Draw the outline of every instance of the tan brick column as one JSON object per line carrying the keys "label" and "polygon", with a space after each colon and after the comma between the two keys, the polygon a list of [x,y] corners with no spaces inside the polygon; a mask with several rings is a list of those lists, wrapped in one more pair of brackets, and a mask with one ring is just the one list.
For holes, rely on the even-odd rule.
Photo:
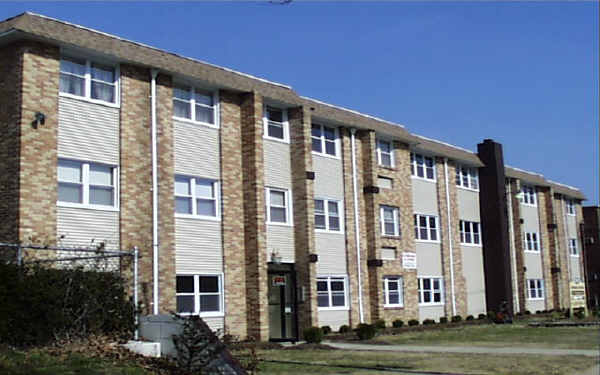
{"label": "tan brick column", "polygon": [[[19,149],[20,153],[19,188],[19,240],[27,243],[56,244],[57,162],[58,108],[60,55],[58,47],[44,44],[26,43],[18,50],[22,55],[22,68],[21,107],[19,131],[20,142]],[[46,115],[45,123],[35,127],[31,125],[37,111]]]}
{"label": "tan brick column", "polygon": [[[350,317],[349,321],[351,326],[355,326],[360,323],[359,310],[358,262],[355,235],[354,200],[352,170],[351,137],[351,131],[347,128],[340,128],[340,134],[342,146],[343,169],[344,173],[345,217],[345,228],[347,259],[347,267],[349,275],[350,293]],[[363,311],[364,321],[370,322],[369,284],[367,266],[367,260],[365,206],[362,190],[363,185],[363,163],[361,142],[358,136],[356,136],[355,141],[358,198],[360,235],[360,246]]]}
{"label": "tan brick column", "polygon": [[[456,314],[463,316],[467,314],[467,307],[466,284],[463,272],[462,261],[462,255],[460,243],[458,205],[455,180],[456,172],[455,163],[448,161],[447,164],[449,202],[447,201],[446,186],[446,172],[443,158],[436,157],[437,198],[440,217],[441,238],[441,250],[442,268],[444,279],[444,286],[445,302],[444,309],[447,316],[453,316],[452,301],[452,284],[450,252],[452,250],[452,273],[454,281],[454,294],[456,310]],[[450,206],[450,224],[448,218],[448,202]],[[452,243],[452,248],[450,248],[450,240]]]}
{"label": "tan brick column", "polygon": [[244,233],[246,253],[246,281],[248,330],[248,335],[264,341],[269,339],[267,262],[264,190],[263,124],[262,120],[263,106],[262,97],[254,92],[243,95],[241,105],[242,131],[242,152],[244,195],[244,219],[245,229]]}
{"label": "tan brick column", "polygon": [[570,292],[569,283],[570,279],[569,277],[570,271],[569,267],[568,250],[566,244],[565,221],[564,203],[561,196],[559,195],[554,197],[553,202],[554,213],[557,227],[556,232],[557,232],[556,251],[558,262],[558,266],[560,269],[559,277],[560,303],[561,308],[570,308]]}
{"label": "tan brick column", "polygon": [[547,310],[554,309],[554,289],[552,285],[552,275],[551,270],[552,264],[551,257],[550,234],[548,228],[548,216],[546,212],[547,206],[547,200],[551,198],[550,189],[538,187],[538,215],[540,228],[541,250],[540,254],[542,258],[542,269],[545,287],[545,305]]}
{"label": "tan brick column", "polygon": [[584,219],[583,215],[583,211],[581,203],[576,203],[575,206],[576,211],[577,235],[578,248],[579,256],[577,259],[580,271],[581,279],[583,281],[585,281],[587,277],[585,270],[584,263],[585,259],[585,255],[583,252],[585,237],[581,230],[581,226],[583,223]]}
{"label": "tan brick column", "polygon": [[239,336],[243,339],[248,335],[246,293],[246,262],[244,236],[244,194],[242,152],[242,124],[240,104],[241,100],[239,94],[221,90],[219,95],[220,99],[220,128],[222,211],[222,230],[224,263],[225,307],[225,331],[229,334]]}
{"label": "tan brick column", "polygon": [[548,224],[553,224],[553,228],[548,230],[548,251],[551,268],[556,269],[553,273],[551,269],[551,285],[546,286],[547,291],[551,287],[553,299],[552,303],[554,309],[561,308],[561,295],[560,282],[561,272],[556,272],[560,266],[560,260],[558,254],[558,243],[559,239],[558,236],[559,232],[556,214],[554,210],[554,194],[552,188],[548,188],[545,198],[545,210],[546,220]]}
{"label": "tan brick column", "polygon": [[301,334],[304,328],[318,325],[318,317],[316,284],[317,268],[316,263],[309,262],[309,254],[316,253],[315,247],[314,212],[314,181],[307,179],[306,171],[312,171],[311,118],[308,108],[304,107],[288,108],[288,119],[290,127],[291,141],[291,156],[294,163],[292,170],[292,182],[294,219],[295,253],[295,263],[298,287],[304,287],[306,291],[305,300],[298,305],[298,315],[299,333]]}
{"label": "tan brick column", "polygon": [[[519,305],[522,311],[526,311],[526,288],[524,254],[525,247],[524,243],[522,225],[520,221],[521,217],[520,206],[520,202],[517,195],[521,188],[519,180],[514,179],[510,179],[511,201],[513,219],[513,223],[508,224],[513,226],[515,259],[516,266],[517,280],[516,292],[518,297]],[[488,306],[488,310],[496,311],[498,307]]]}

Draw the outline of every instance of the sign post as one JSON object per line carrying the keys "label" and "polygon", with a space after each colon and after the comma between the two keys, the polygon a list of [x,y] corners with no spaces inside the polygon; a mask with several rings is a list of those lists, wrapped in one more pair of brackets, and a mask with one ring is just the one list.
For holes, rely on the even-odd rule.
{"label": "sign post", "polygon": [[586,316],[588,315],[586,300],[585,289],[585,284],[582,282],[570,282],[570,316],[573,316],[574,310],[579,308],[583,308]]}

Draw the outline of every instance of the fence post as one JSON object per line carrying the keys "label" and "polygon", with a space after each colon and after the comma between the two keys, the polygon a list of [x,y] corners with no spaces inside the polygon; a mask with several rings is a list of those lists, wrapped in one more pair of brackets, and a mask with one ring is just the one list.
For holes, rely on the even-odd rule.
{"label": "fence post", "polygon": [[135,330],[134,335],[134,340],[138,341],[139,337],[139,330],[138,326],[139,322],[138,311],[138,262],[139,250],[136,245],[134,248],[134,259],[133,266],[134,268],[133,273],[134,273],[133,277],[133,281],[134,285],[133,285],[134,313]]}

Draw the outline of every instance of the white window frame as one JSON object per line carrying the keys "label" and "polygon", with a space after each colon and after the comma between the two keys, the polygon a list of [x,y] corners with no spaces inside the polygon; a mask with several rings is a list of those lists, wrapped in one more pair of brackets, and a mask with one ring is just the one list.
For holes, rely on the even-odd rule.
{"label": "white window frame", "polygon": [[577,243],[577,239],[575,238],[569,238],[568,241],[569,254],[574,257],[579,257],[579,253]]}
{"label": "white window frame", "polygon": [[[380,218],[381,236],[399,237],[401,235],[401,231],[399,217],[399,208],[397,207],[386,205],[380,205]],[[385,229],[384,212],[387,208],[393,210],[393,212],[394,234],[390,234],[386,233]]]}
{"label": "white window frame", "polygon": [[539,253],[541,250],[540,236],[538,232],[525,232],[524,238],[525,240],[525,251],[528,252],[535,253]]}
{"label": "white window frame", "polygon": [[[71,59],[85,61],[86,72],[82,78],[84,78],[84,94],[82,96],[60,91],[60,86],[59,89],[59,96],[82,100],[111,107],[120,108],[120,68],[119,64],[109,63],[101,61],[91,60],[85,57],[78,57],[73,54],[68,53],[61,55],[61,61]],[[91,87],[92,80],[91,67],[92,63],[108,66],[114,68],[115,81],[113,83],[115,92],[114,93],[115,102],[110,102],[98,99],[91,98]],[[60,74],[74,75],[69,73],[63,73],[60,69],[60,61],[59,64],[59,81],[60,79]]]}
{"label": "white window frame", "polygon": [[[317,296],[327,294],[329,302],[329,306],[325,307],[318,306],[318,310],[349,310],[349,305],[348,301],[349,297],[348,288],[348,279],[347,275],[319,275],[316,279],[317,282],[322,281],[327,281],[327,292],[319,292],[317,289]],[[344,306],[332,306],[333,294],[339,294],[339,292],[333,292],[331,288],[331,280],[340,281],[340,278],[343,282],[344,286]]]}
{"label": "white window frame", "polygon": [[[418,300],[420,306],[437,306],[444,305],[444,298],[445,298],[443,277],[439,276],[418,276]],[[431,288],[427,290],[423,289],[423,279],[429,279]],[[431,294],[431,302],[424,302],[424,293],[428,290]],[[440,302],[434,302],[434,294],[439,290],[440,298]],[[439,280],[439,289],[434,289],[434,280]]]}
{"label": "white window frame", "polygon": [[[416,242],[423,242],[440,243],[440,231],[439,220],[438,216],[432,215],[428,215],[417,213],[414,214],[415,238]],[[420,223],[420,218],[423,217],[426,219],[426,226],[421,228]],[[421,238],[421,229],[425,229],[427,234],[426,238]],[[430,220],[432,217],[435,222],[435,228],[432,228],[431,229]],[[433,229],[436,235],[436,239],[431,239],[431,230]]]}
{"label": "white window frame", "polygon": [[[390,168],[394,168],[395,164],[394,152],[394,148],[393,141],[384,139],[377,139],[376,142],[376,151],[378,163],[379,166]],[[387,165],[382,162],[382,154],[389,154],[390,160],[390,165]],[[389,153],[382,151],[381,147],[381,143],[385,143],[389,144],[390,151]]]}
{"label": "white window frame", "polygon": [[[404,291],[403,276],[385,276],[383,280],[384,307],[395,308],[404,307]],[[398,283],[398,289],[397,289],[399,297],[398,303],[389,303],[390,292],[389,285],[391,283]]]}
{"label": "white window frame", "polygon": [[[323,201],[324,211],[321,215],[325,216],[325,228],[316,228],[316,218],[317,214],[315,201],[315,231],[318,232],[328,233],[343,234],[344,230],[343,202],[339,200],[318,197],[313,200]],[[331,216],[329,210],[329,203],[336,203],[338,211],[339,229],[335,230],[331,229],[329,220]]]}
{"label": "white window frame", "polygon": [[[225,301],[224,296],[224,291],[223,274],[221,273],[212,274],[208,273],[204,273],[200,274],[177,274],[176,277],[190,276],[194,277],[194,293],[176,293],[176,296],[187,296],[194,295],[194,312],[183,312],[177,314],[187,316],[214,317],[223,317],[225,309],[224,304]],[[199,281],[200,277],[218,277],[219,295],[219,304],[220,310],[211,312],[200,312],[200,295],[215,295],[215,293],[200,293],[200,283]]]}
{"label": "white window frame", "polygon": [[479,186],[478,169],[475,167],[468,167],[463,165],[457,164],[456,167],[456,185],[464,189],[475,191],[479,191]]}
{"label": "white window frame", "polygon": [[[544,280],[542,279],[526,279],[528,295],[528,300],[545,300],[545,295]],[[534,285],[532,286],[532,281]]]}
{"label": "white window frame", "polygon": [[[192,214],[179,213],[175,211],[175,217],[199,219],[207,220],[220,221],[221,219],[221,199],[220,184],[218,180],[200,177],[176,174],[174,180],[181,179],[188,179],[190,186],[190,195],[178,195],[174,192],[174,200],[178,197],[185,198],[190,198],[192,201]],[[197,214],[197,199],[212,200],[215,202],[215,216]],[[196,195],[196,183],[200,181],[212,183],[214,193],[214,197],[205,197]]]}
{"label": "white window frame", "polygon": [[[317,123],[313,123],[311,126],[311,149],[313,154],[329,158],[340,159],[340,144],[339,129],[336,127],[324,125]],[[335,154],[333,155],[326,153],[326,143],[332,140],[326,140],[324,130],[325,132],[325,128],[332,129],[334,132],[334,136]],[[312,150],[312,140],[319,140],[321,147],[321,152]],[[312,135],[312,127],[320,127],[320,136],[318,137]]]}
{"label": "white window frame", "polygon": [[[287,109],[271,105],[264,105],[263,110],[263,137],[266,139],[289,144],[290,143],[289,132],[289,128],[288,113]],[[283,132],[283,138],[280,138],[269,136],[268,129],[270,121],[271,122],[282,126]],[[279,110],[282,112],[282,116],[283,122],[272,121],[268,119],[268,108]]]}
{"label": "white window frame", "polygon": [[[414,178],[432,182],[437,182],[436,173],[436,161],[434,156],[431,156],[413,152],[411,152],[411,157],[410,161],[411,167],[411,174],[412,178]],[[423,168],[423,177],[419,176],[418,175],[417,171],[419,167]],[[432,172],[432,178],[427,178],[427,172],[430,168]],[[427,159],[430,159],[432,163],[431,167],[427,166]],[[422,164],[417,163],[417,158],[421,158]]]}
{"label": "white window frame", "polygon": [[[482,245],[482,239],[481,226],[479,222],[474,222],[463,220],[459,220],[459,226],[460,240],[462,245],[476,246],[481,247]],[[477,228],[478,239],[479,240],[475,241],[475,228]],[[470,233],[470,241],[467,241],[467,233]]]}
{"label": "white window frame", "polygon": [[[176,83],[173,88],[172,100],[175,101],[179,100],[183,102],[183,100],[175,98],[174,91],[176,87],[182,89],[187,89],[191,96],[190,97],[190,118],[180,117],[176,116],[173,110],[173,119],[178,121],[201,125],[213,128],[220,128],[220,107],[218,90],[205,89],[182,83]],[[196,91],[208,93],[212,94],[213,103],[212,107],[199,103],[197,104],[203,107],[212,108],[213,110],[213,116],[214,124],[196,120],[196,106],[195,95]]]}
{"label": "white window frame", "polygon": [[[65,158],[58,158],[58,164],[62,161],[69,163],[77,163],[81,165],[81,173],[82,199],[81,203],[59,201],[57,195],[57,206],[62,207],[81,208],[108,211],[119,211],[119,167],[115,165]],[[111,168],[112,172],[113,190],[113,205],[111,206],[106,205],[90,204],[89,202],[90,190],[90,166],[95,165]],[[72,182],[59,180],[57,171],[56,182],[57,180],[57,190],[60,183],[69,184],[73,184]]]}
{"label": "white window frame", "polygon": [[566,208],[565,208],[567,215],[572,216],[576,216],[575,201],[572,199],[565,199],[565,204]]}
{"label": "white window frame", "polygon": [[[265,187],[265,200],[266,212],[265,217],[267,225],[291,226],[293,225],[291,212],[293,212],[292,207],[291,195],[291,191],[287,189],[281,188],[269,187]],[[284,193],[285,205],[285,215],[286,219],[285,223],[271,221],[271,213],[270,209],[271,205],[270,191],[282,192]],[[281,206],[273,206],[277,207],[281,208]]]}
{"label": "white window frame", "polygon": [[523,195],[521,202],[524,205],[533,206],[533,207],[537,206],[537,196],[535,187],[531,185],[523,184],[521,188]]}

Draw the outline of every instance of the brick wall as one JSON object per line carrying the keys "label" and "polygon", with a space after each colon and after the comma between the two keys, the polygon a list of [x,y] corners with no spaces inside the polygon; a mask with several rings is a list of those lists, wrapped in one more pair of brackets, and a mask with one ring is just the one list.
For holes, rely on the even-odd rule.
{"label": "brick wall", "polygon": [[[514,240],[514,246],[516,269],[516,277],[517,281],[516,290],[518,300],[521,311],[526,311],[526,294],[525,281],[524,244],[523,233],[520,221],[521,217],[520,208],[520,202],[516,195],[520,190],[521,186],[519,181],[514,179],[510,179],[511,203],[512,206],[513,222],[508,224],[513,226]],[[488,309],[494,310],[493,306],[488,306]]]}
{"label": "brick wall", "polygon": [[556,232],[556,254],[558,262],[557,265],[560,269],[558,280],[558,285],[560,300],[560,308],[569,308],[570,304],[569,273],[570,275],[568,250],[566,245],[565,218],[564,201],[562,200],[562,196],[554,196],[553,198],[553,206],[555,221],[557,227]]}
{"label": "brick wall", "polygon": [[547,202],[551,197],[550,189],[538,187],[538,214],[540,226],[540,231],[541,249],[540,253],[542,260],[542,269],[545,286],[545,302],[547,310],[555,308],[554,299],[554,289],[552,285],[552,275],[551,271],[552,263],[552,258],[550,235],[548,228]]}
{"label": "brick wall", "polygon": [[551,187],[547,192],[545,198],[545,211],[547,223],[557,225],[552,230],[548,230],[548,250],[551,268],[555,268],[555,273],[551,271],[551,284],[546,286],[546,289],[552,289],[552,296],[553,298],[552,303],[555,308],[561,308],[561,296],[563,292],[561,289],[560,284],[561,272],[556,272],[556,268],[560,268],[560,262],[558,250],[559,232],[558,223],[554,207],[554,199]]}

